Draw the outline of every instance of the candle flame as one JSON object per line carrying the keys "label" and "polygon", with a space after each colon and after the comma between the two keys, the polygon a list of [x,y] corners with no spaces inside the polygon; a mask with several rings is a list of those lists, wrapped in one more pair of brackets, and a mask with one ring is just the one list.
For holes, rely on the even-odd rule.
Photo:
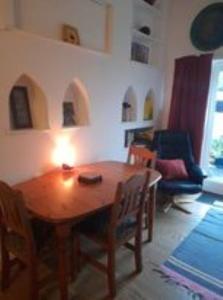
{"label": "candle flame", "polygon": [[69,165],[67,166],[73,167],[75,162],[75,153],[74,148],[70,142],[69,138],[65,136],[60,136],[62,137],[58,137],[56,141],[56,146],[53,152],[52,159],[53,163],[57,166],[61,166],[64,164]]}

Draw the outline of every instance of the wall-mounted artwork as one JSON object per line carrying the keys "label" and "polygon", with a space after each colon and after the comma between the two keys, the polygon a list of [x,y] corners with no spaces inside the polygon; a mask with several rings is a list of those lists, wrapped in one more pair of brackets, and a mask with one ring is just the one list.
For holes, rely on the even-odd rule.
{"label": "wall-mounted artwork", "polygon": [[153,138],[153,127],[145,127],[141,128],[129,129],[125,130],[125,134],[124,145],[126,147],[128,147],[133,144],[138,145],[143,145],[149,148],[151,147]]}
{"label": "wall-mounted artwork", "polygon": [[197,15],[192,24],[191,31],[191,40],[193,45],[198,49],[202,51],[212,51],[219,48],[219,47],[223,46],[223,3],[217,2],[219,3],[214,3],[206,7]]}
{"label": "wall-mounted artwork", "polygon": [[154,97],[153,92],[154,91],[150,90],[147,95],[145,100],[144,107],[144,118],[143,116],[144,121],[153,120],[154,108]]}
{"label": "wall-mounted artwork", "polygon": [[33,128],[32,120],[30,110],[28,94],[27,89],[26,87],[18,86],[14,86],[10,94],[10,106],[11,120],[12,128],[15,129],[26,129]]}
{"label": "wall-mounted artwork", "polygon": [[62,32],[62,37],[63,41],[64,41],[68,43],[76,45],[80,45],[80,39],[79,34],[77,28],[73,27],[69,25],[63,25]]}
{"label": "wall-mounted artwork", "polygon": [[71,127],[76,125],[75,117],[75,113],[74,109],[73,102],[64,102],[63,105],[63,126],[66,127]]}
{"label": "wall-mounted artwork", "polygon": [[131,60],[147,64],[149,63],[149,54],[150,50],[149,47],[136,42],[132,42],[131,51]]}
{"label": "wall-mounted artwork", "polygon": [[63,122],[62,126],[64,127],[81,126],[86,126],[90,124],[89,103],[89,97],[88,92],[83,82],[76,78],[71,81],[66,88],[63,100],[63,104],[61,112],[63,115]]}

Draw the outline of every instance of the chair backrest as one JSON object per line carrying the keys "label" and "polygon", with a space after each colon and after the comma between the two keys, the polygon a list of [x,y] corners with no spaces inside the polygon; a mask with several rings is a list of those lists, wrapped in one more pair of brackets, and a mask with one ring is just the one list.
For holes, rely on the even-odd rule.
{"label": "chair backrest", "polygon": [[194,158],[193,156],[191,142],[190,137],[188,133],[183,131],[163,130],[155,132],[152,147],[152,149],[156,151],[157,153],[157,157],[161,159],[183,159],[187,167],[188,166],[194,163]]}
{"label": "chair backrest", "polygon": [[150,175],[150,170],[141,174],[137,174],[132,176],[125,182],[120,182],[117,187],[116,194],[115,202],[112,209],[111,220],[111,225],[115,228],[126,219],[130,217],[134,217],[138,218],[142,216],[145,198],[148,187]]}
{"label": "chair backrest", "polygon": [[156,153],[155,151],[151,152],[148,148],[137,146],[130,146],[129,149],[127,161],[127,163],[131,164],[131,163],[144,167],[148,167],[149,165],[152,169],[153,168],[155,167]]}
{"label": "chair backrest", "polygon": [[0,204],[1,224],[5,227],[6,231],[11,231],[30,242],[34,241],[33,240],[31,226],[27,211],[25,207],[22,193],[18,191],[14,190],[5,183],[0,180]]}

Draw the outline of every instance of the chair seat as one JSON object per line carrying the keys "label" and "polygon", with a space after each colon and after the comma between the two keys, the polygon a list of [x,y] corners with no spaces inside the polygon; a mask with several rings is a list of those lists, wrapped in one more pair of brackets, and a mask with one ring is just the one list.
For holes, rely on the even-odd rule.
{"label": "chair seat", "polygon": [[[105,211],[96,214],[87,218],[85,221],[81,222],[78,229],[82,234],[95,236],[98,239],[103,240],[107,238],[110,213],[109,211]],[[132,217],[125,220],[117,227],[116,232],[116,238],[118,239],[122,239],[126,236],[130,235],[130,234],[135,232],[136,226],[136,219]]]}
{"label": "chair seat", "polygon": [[188,180],[161,180],[158,185],[159,190],[166,193],[170,195],[187,194],[194,194],[198,193],[202,191],[202,185],[200,184],[198,184]]}

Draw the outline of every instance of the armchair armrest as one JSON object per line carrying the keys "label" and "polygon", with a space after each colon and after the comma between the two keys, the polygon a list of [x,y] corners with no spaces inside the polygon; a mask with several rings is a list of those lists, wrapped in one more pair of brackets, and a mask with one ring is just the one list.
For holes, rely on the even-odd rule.
{"label": "armchair armrest", "polygon": [[191,164],[188,171],[189,175],[190,178],[195,182],[199,184],[202,184],[204,179],[207,177],[207,174],[204,173],[202,169],[201,169],[199,165],[193,164]]}

